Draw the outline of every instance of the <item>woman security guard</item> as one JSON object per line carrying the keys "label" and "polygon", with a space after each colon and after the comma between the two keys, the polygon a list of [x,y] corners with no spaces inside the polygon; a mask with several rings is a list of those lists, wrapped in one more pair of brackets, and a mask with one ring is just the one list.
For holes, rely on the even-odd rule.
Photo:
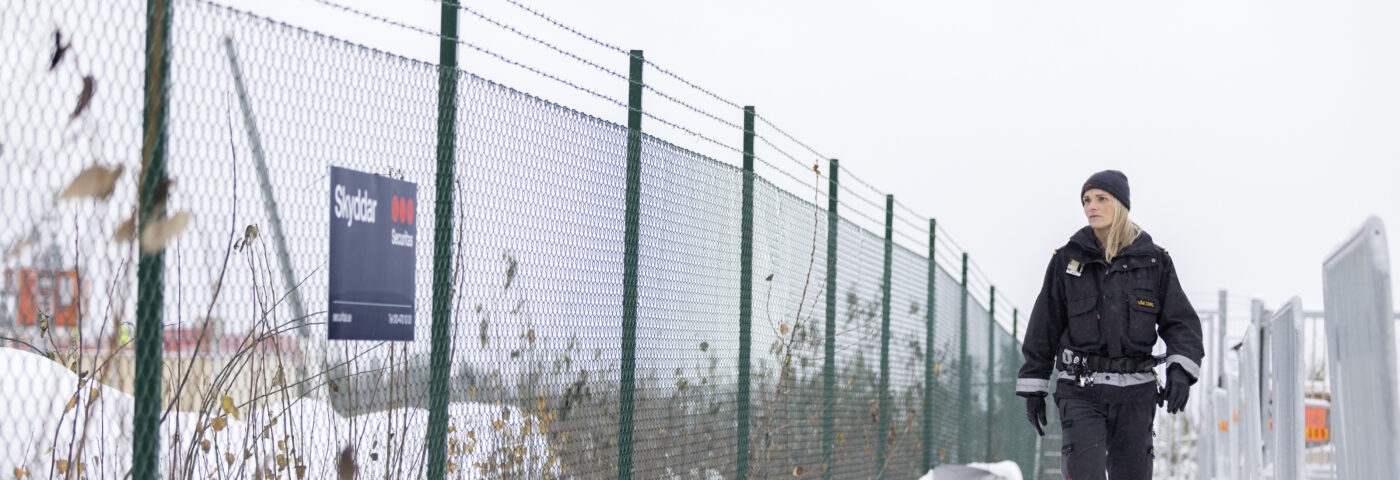
{"label": "woman security guard", "polygon": [[[1151,440],[1153,419],[1158,403],[1165,403],[1170,414],[1183,410],[1191,385],[1196,381],[1203,352],[1200,321],[1179,284],[1170,255],[1128,218],[1130,204],[1127,177],[1117,170],[1107,170],[1093,174],[1081,188],[1081,200],[1089,225],[1079,230],[1052,257],[1028,324],[1023,347],[1024,362],[1017,379],[1017,394],[1027,399],[1027,416],[1039,434],[1046,423],[1045,401],[1053,368],[1060,371],[1054,399],[1059,410],[1063,435],[1062,470],[1066,478],[1086,480],[1110,478],[1117,480],[1151,478],[1152,460]],[[1160,392],[1154,367],[1164,362],[1167,366],[1167,385]],[[1167,353],[1164,359],[1151,356],[1158,335],[1165,341]]]}

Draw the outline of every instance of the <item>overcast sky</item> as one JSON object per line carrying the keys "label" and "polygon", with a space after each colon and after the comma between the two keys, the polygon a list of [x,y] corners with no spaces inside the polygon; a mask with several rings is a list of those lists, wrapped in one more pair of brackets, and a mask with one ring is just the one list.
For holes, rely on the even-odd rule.
{"label": "overcast sky", "polygon": [[[1322,310],[1321,261],[1368,216],[1376,215],[1391,225],[1390,250],[1400,251],[1394,224],[1399,221],[1400,95],[1400,6],[1384,1],[1110,2],[977,1],[903,2],[695,2],[538,0],[528,6],[612,46],[645,50],[646,58],[738,105],[754,105],[766,119],[920,214],[935,217],[1014,306],[1030,310],[1051,252],[1086,222],[1077,203],[1078,188],[1092,172],[1110,168],[1125,171],[1132,185],[1133,218],[1173,255],[1184,287],[1200,309],[1214,309],[1218,289],[1231,291],[1231,317],[1247,319],[1247,299],[1259,298],[1271,309],[1298,294],[1308,310]],[[329,8],[310,0],[231,2],[244,8],[378,48],[435,63],[437,41],[427,35]],[[466,41],[625,101],[623,80],[527,42],[464,11],[460,36]],[[624,112],[607,102],[463,46],[461,68],[621,124]],[[564,31],[502,0],[475,0],[465,6],[619,73],[627,70],[626,57]],[[437,32],[438,3],[397,1],[391,7],[347,0],[340,3],[413,26]],[[712,100],[700,107],[737,123],[733,108]],[[705,95],[672,82],[671,94],[704,100]]]}

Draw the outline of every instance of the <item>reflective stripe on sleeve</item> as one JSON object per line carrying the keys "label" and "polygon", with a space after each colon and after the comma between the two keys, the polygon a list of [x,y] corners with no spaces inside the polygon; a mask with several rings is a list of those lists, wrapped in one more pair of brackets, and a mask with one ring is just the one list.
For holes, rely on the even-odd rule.
{"label": "reflective stripe on sleeve", "polygon": [[1048,393],[1049,387],[1049,381],[1045,379],[1023,378],[1018,378],[1016,383],[1017,389],[1017,393]]}
{"label": "reflective stripe on sleeve", "polygon": [[1182,355],[1172,355],[1167,357],[1166,361],[1164,363],[1169,369],[1172,364],[1180,365],[1189,374],[1195,379],[1199,378],[1199,372],[1200,368],[1198,364],[1190,359]]}

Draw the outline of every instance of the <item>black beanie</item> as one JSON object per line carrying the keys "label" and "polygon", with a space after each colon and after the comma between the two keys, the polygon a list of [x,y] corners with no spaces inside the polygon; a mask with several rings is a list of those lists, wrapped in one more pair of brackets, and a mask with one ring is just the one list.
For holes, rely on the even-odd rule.
{"label": "black beanie", "polygon": [[1095,188],[1104,190],[1122,203],[1125,208],[1131,210],[1129,195],[1130,191],[1128,181],[1126,175],[1119,171],[1115,170],[1104,170],[1094,174],[1086,181],[1081,190],[1080,197],[1087,191]]}

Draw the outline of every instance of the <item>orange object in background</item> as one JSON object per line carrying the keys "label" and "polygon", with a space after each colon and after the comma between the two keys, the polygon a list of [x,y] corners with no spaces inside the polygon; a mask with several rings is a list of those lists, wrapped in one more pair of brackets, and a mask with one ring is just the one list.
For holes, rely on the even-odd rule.
{"label": "orange object in background", "polygon": [[1328,412],[1326,408],[1309,406],[1305,408],[1305,438],[1306,442],[1316,443],[1327,442],[1330,438],[1330,430],[1327,426],[1327,416]]}
{"label": "orange object in background", "polygon": [[79,278],[77,272],[64,270],[60,271],[33,269],[20,269],[16,273],[18,287],[17,294],[17,324],[27,326],[35,326],[40,312],[50,317],[48,327],[77,327],[79,309],[78,286]]}

